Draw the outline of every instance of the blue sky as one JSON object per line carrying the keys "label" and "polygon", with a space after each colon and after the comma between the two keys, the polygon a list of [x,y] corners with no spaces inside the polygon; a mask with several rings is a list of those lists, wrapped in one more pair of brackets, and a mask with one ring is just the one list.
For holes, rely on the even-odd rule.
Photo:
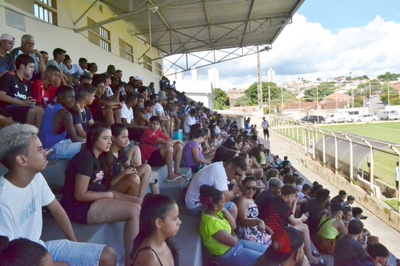
{"label": "blue sky", "polygon": [[329,0],[331,1],[323,0],[305,0],[305,1],[298,11],[298,13],[305,16],[309,22],[319,23],[324,28],[336,33],[341,29],[352,27],[360,27],[366,25],[378,15],[386,21],[393,21],[400,22],[400,0]]}

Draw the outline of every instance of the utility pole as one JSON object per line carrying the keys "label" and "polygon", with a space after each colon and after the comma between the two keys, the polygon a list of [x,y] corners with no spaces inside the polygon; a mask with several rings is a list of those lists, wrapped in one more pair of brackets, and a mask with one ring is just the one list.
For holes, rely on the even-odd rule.
{"label": "utility pole", "polygon": [[257,57],[258,75],[258,106],[259,110],[261,113],[262,116],[263,114],[263,102],[262,89],[261,72],[261,67],[259,51],[259,47],[257,44]]}
{"label": "utility pole", "polygon": [[268,112],[269,110],[269,116],[271,113],[271,95],[270,86],[268,86],[268,110],[269,108]]}

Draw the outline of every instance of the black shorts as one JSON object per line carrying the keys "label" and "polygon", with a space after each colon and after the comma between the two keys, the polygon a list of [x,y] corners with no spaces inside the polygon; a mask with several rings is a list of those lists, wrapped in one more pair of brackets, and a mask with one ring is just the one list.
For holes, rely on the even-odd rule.
{"label": "black shorts", "polygon": [[396,185],[396,189],[400,188],[399,187],[399,181],[395,181]]}
{"label": "black shorts", "polygon": [[129,139],[132,140],[133,140],[137,142],[140,142],[140,140],[142,136],[146,129],[130,128],[128,129]]}
{"label": "black shorts", "polygon": [[263,129],[263,131],[264,135],[268,135],[269,137],[269,129]]}
{"label": "black shorts", "polygon": [[150,166],[162,166],[166,164],[164,159],[163,159],[159,148],[158,150],[154,151],[148,159],[147,162]]}
{"label": "black shorts", "polygon": [[11,117],[15,122],[24,123],[26,123],[26,121],[28,111],[33,107],[27,106],[10,105],[5,107],[0,108],[0,114],[7,117]]}

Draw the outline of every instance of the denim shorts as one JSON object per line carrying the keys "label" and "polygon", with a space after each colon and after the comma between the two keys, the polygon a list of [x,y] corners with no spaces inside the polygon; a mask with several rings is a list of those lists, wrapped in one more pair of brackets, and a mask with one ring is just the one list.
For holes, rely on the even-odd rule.
{"label": "denim shorts", "polygon": [[67,240],[52,240],[44,243],[47,250],[52,257],[53,261],[58,262],[67,262],[70,266],[77,265],[97,266],[99,263],[102,251],[107,246],[104,244],[96,244],[79,242],[75,242]]}
{"label": "denim shorts", "polygon": [[69,139],[66,139],[54,145],[52,148],[54,152],[49,154],[48,159],[53,160],[69,160],[77,154],[81,150],[83,142],[73,142]]}

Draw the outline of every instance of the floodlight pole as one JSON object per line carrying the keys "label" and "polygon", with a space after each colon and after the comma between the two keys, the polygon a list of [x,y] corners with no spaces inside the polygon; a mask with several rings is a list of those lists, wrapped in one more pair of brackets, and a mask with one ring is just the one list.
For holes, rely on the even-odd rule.
{"label": "floodlight pole", "polygon": [[257,44],[257,58],[258,76],[258,107],[261,114],[262,116],[263,114],[263,103],[262,86],[261,75],[261,71],[260,54],[259,47]]}
{"label": "floodlight pole", "polygon": [[268,113],[270,116],[271,112],[271,99],[270,94],[271,96],[270,86],[268,86],[268,109],[269,113]]}

